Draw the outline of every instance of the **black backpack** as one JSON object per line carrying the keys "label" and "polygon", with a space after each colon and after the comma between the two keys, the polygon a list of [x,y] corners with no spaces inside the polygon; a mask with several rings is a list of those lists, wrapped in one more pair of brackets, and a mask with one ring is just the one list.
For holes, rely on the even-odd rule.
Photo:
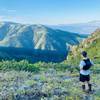
{"label": "black backpack", "polygon": [[92,64],[90,60],[91,59],[85,59],[82,61],[84,61],[86,65],[84,67],[83,65],[83,70],[87,70],[90,69],[91,65],[92,67]]}

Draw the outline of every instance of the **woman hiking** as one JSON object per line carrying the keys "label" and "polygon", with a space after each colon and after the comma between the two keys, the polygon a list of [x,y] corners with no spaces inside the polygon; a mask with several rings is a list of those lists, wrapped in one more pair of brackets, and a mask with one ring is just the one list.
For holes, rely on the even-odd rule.
{"label": "woman hiking", "polygon": [[[89,92],[87,93],[92,92],[92,86],[90,82],[90,68],[93,64],[93,62],[88,58],[87,53],[88,52],[84,51],[80,54],[82,54],[82,59],[83,57],[82,62],[81,60],[79,65],[80,69],[80,78],[79,79],[82,83],[82,89],[84,92]],[[86,85],[88,87],[88,91],[86,89]]]}

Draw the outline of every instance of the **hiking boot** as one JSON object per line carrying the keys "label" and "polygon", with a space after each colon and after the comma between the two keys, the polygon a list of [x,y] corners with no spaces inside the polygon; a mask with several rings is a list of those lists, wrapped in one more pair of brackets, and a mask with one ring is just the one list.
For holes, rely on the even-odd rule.
{"label": "hiking boot", "polygon": [[82,85],[82,89],[85,93],[85,85]]}
{"label": "hiking boot", "polygon": [[92,85],[90,84],[88,84],[89,88],[89,92],[93,91],[92,90]]}

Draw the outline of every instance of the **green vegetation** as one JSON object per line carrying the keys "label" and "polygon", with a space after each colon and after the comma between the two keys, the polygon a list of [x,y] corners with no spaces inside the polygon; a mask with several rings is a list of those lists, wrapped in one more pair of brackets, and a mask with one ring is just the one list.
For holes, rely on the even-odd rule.
{"label": "green vegetation", "polygon": [[[99,34],[100,36],[100,31],[95,31],[97,32],[91,35],[88,39],[83,41],[80,45],[72,47],[72,48],[67,59],[67,60],[64,61],[60,63],[47,63],[43,62],[33,63],[35,64],[30,63],[26,60],[23,60],[18,62],[14,60],[9,61],[5,60],[7,61],[2,60],[0,63],[0,100],[99,100],[100,98],[100,53],[100,39]],[[91,74],[91,80],[94,91],[95,90],[93,94],[87,94],[81,91],[81,84],[80,84],[78,79],[79,77],[79,69],[78,65],[81,58],[80,53],[82,50],[86,50],[88,52],[88,56],[94,61],[94,65],[91,69],[92,73]]]}
{"label": "green vegetation", "polygon": [[[46,66],[43,67],[43,63],[38,63],[35,68],[40,68],[38,72],[34,71],[33,72],[25,71],[19,71],[11,70],[13,71],[7,70],[1,70],[0,75],[0,95],[1,93],[0,99],[7,100],[26,100],[27,97],[28,99],[29,100],[41,100],[41,99],[45,100],[49,98],[51,100],[86,100],[86,97],[87,98],[91,98],[94,100],[98,100],[98,99],[100,96],[100,90],[99,92],[100,86],[99,87],[100,81],[100,67],[99,69],[100,64],[99,64],[91,70],[94,70],[91,76],[92,78],[91,83],[92,81],[93,87],[93,88],[95,91],[95,93],[93,94],[88,95],[82,92],[81,89],[81,84],[79,83],[78,76],[79,76],[78,71],[72,72],[66,69],[66,70],[60,68],[60,70],[58,70],[59,68],[58,66],[57,70],[52,67],[50,69],[51,63],[49,67],[45,69]],[[40,64],[42,68],[38,67],[40,66]],[[87,99],[88,100],[90,99]]]}
{"label": "green vegetation", "polygon": [[69,62],[73,63],[70,65],[74,64],[72,65],[77,66],[78,65],[81,58],[81,51],[85,50],[86,51],[88,52],[88,56],[92,59],[95,64],[100,64],[100,30],[99,29],[97,30],[90,36],[89,37],[89,38],[85,40],[81,43],[79,43],[81,44],[77,46],[73,46],[70,53],[68,57]]}
{"label": "green vegetation", "polygon": [[5,71],[15,70],[18,71],[25,71],[37,73],[38,72],[39,73],[41,71],[45,71],[50,68],[53,68],[58,71],[66,71],[64,70],[68,67],[66,63],[65,62],[59,63],[47,63],[43,62],[33,63],[35,64],[30,63],[26,60],[18,61],[20,62],[13,60],[9,61],[5,60],[7,61],[3,60],[0,62],[0,70]]}

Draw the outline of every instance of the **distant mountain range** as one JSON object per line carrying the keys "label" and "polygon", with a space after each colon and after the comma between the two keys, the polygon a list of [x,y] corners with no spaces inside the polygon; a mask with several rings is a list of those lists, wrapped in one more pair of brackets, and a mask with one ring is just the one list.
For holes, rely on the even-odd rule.
{"label": "distant mountain range", "polygon": [[99,20],[97,21],[93,21],[86,23],[82,23],[72,24],[68,24],[56,25],[52,25],[48,26],[54,29],[58,29],[71,32],[75,32],[81,34],[89,34],[93,33],[96,29],[100,28],[100,21]]}
{"label": "distant mountain range", "polygon": [[[73,32],[64,31],[57,29],[53,29],[43,25],[26,25],[17,23],[9,22],[0,22],[0,56],[1,60],[3,58],[11,59],[14,58],[23,58],[31,59],[32,63],[33,61],[34,63],[33,58],[37,61],[61,61],[65,59],[71,45],[76,45],[80,43],[80,41],[87,37],[87,35],[79,34]],[[34,52],[35,53],[30,53],[30,52]],[[28,53],[25,53],[26,52]]]}
{"label": "distant mountain range", "polygon": [[81,35],[74,33],[69,32],[55,29],[50,28],[43,25],[25,25],[17,23],[7,22],[1,22],[0,25],[0,46],[9,47],[13,47],[34,49],[49,50],[66,51],[67,51],[69,45],[75,45],[79,44],[79,41],[87,37],[85,35]]}

